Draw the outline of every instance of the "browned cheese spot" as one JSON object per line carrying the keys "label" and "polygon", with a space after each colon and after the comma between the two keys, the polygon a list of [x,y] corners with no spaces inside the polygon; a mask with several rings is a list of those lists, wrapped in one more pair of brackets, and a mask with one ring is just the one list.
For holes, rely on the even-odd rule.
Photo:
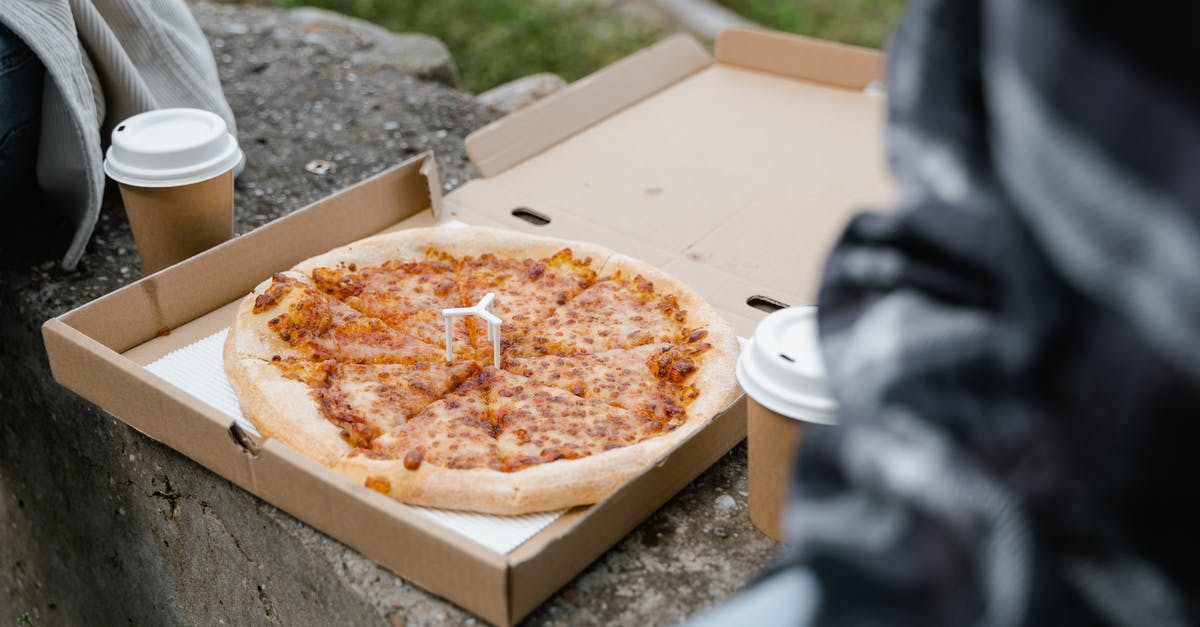
{"label": "browned cheese spot", "polygon": [[385,495],[390,495],[391,491],[391,485],[390,480],[385,477],[372,475],[366,478],[364,484],[366,487]]}
{"label": "browned cheese spot", "polygon": [[290,279],[285,275],[278,273],[272,276],[272,283],[263,293],[256,297],[253,309],[253,313],[257,314],[267,310],[273,307],[278,303],[280,298],[290,290]]}

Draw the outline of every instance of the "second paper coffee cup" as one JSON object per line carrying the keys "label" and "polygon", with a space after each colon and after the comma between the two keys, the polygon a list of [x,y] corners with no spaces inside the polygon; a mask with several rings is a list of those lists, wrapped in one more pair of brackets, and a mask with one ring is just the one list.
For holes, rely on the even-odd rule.
{"label": "second paper coffee cup", "polygon": [[227,240],[233,236],[233,170],[244,156],[223,119],[212,112],[196,109],[177,108],[151,111],[134,116],[116,125],[104,164],[106,175],[118,182],[144,273],[150,274]]}
{"label": "second paper coffee cup", "polygon": [[749,481],[749,509],[752,522],[768,536],[783,542],[782,515],[785,508],[797,448],[805,430],[813,425],[826,425],[835,423],[837,406],[830,394],[818,343],[815,307],[791,307],[774,312],[759,323],[752,338],[742,350],[737,363],[737,377],[748,397],[747,417]]}

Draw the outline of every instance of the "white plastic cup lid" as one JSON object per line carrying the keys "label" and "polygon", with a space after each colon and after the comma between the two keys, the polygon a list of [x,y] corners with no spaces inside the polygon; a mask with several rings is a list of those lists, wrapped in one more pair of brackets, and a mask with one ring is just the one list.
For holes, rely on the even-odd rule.
{"label": "white plastic cup lid", "polygon": [[746,393],[763,406],[781,415],[816,423],[829,424],[836,423],[837,403],[832,397],[828,388],[825,368],[820,351],[817,330],[816,307],[790,307],[772,313],[758,324],[754,335],[741,352],[736,365],[737,378]]}
{"label": "white plastic cup lid", "polygon": [[199,109],[176,108],[150,111],[130,117],[116,126],[112,133],[112,142],[107,152],[104,167],[106,174],[120,183],[142,187],[171,187],[192,184],[213,178],[238,165],[244,157],[235,138],[230,134],[224,119],[214,113]]}

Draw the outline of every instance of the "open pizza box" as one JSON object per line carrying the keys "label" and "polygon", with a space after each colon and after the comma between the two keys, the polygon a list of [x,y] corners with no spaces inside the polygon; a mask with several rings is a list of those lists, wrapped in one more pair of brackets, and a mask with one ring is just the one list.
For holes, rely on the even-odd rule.
{"label": "open pizza box", "polygon": [[885,205],[893,193],[882,159],[882,99],[875,90],[883,59],[873,51],[761,31],[730,30],[716,41],[715,59],[690,38],[674,37],[624,60],[474,134],[467,141],[469,154],[483,176],[441,198],[434,161],[426,154],[45,323],[44,338],[55,378],[121,420],[365,554],[392,571],[496,624],[515,624],[745,437],[744,402],[734,403],[705,428],[599,504],[569,511],[509,552],[495,551],[395,501],[349,481],[273,439],[263,441],[236,425],[229,415],[146,370],[144,365],[229,325],[237,302],[263,278],[321,252],[380,231],[431,225],[447,219],[594,242],[656,265],[698,290],[746,337],[771,307],[812,303],[823,258],[853,211]]}

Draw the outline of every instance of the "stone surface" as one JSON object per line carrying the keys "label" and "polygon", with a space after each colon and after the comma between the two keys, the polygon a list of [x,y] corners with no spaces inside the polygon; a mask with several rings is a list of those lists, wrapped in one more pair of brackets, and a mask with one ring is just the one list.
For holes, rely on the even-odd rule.
{"label": "stone surface", "polygon": [[500,113],[510,113],[530,104],[562,89],[566,84],[563,78],[553,73],[539,73],[523,77],[495,87],[482,93],[477,96],[477,102]]}
{"label": "stone surface", "polygon": [[[408,626],[480,622],[461,609],[414,586],[160,444],[137,433],[51,381],[39,332],[41,322],[139,278],[137,258],[118,198],[111,194],[86,258],[75,272],[57,267],[66,235],[37,220],[36,206],[18,213],[38,228],[10,229],[0,237],[0,379],[0,621],[36,624],[403,624]],[[212,43],[248,163],[235,188],[237,232],[243,233],[423,150],[435,150],[447,190],[476,175],[463,154],[463,137],[496,117],[468,94],[416,78],[401,66],[362,60],[363,43],[357,35],[327,30],[315,39],[282,11],[259,7],[195,4],[193,10]],[[752,527],[746,513],[745,445],[736,448],[533,613],[528,624],[670,624],[721,601],[746,583],[778,547]],[[310,173],[304,166],[317,159],[334,164],[325,174]]]}
{"label": "stone surface", "polygon": [[446,45],[435,37],[418,33],[394,33],[367,21],[318,8],[302,7],[290,11],[288,16],[303,36],[305,43],[326,45],[330,39],[338,40],[338,45],[344,45],[348,37],[360,43],[362,47],[352,52],[349,62],[361,69],[377,66],[385,66],[410,73],[420,78],[454,86],[458,79],[457,69]]}

